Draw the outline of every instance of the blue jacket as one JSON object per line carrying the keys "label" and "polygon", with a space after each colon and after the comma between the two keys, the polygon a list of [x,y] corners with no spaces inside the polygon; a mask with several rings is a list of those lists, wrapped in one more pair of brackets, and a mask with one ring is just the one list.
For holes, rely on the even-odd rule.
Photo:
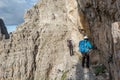
{"label": "blue jacket", "polygon": [[90,42],[89,40],[83,39],[85,40],[81,40],[79,43],[79,51],[82,53],[87,53],[91,50],[90,49],[94,48],[93,47]]}
{"label": "blue jacket", "polygon": [[90,42],[89,40],[84,40],[87,41],[86,44],[89,49],[92,49],[93,47]]}

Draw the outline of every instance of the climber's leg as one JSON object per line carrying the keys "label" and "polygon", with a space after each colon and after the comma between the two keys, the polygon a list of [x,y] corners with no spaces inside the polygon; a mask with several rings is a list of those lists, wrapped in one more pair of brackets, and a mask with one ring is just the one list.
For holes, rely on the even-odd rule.
{"label": "climber's leg", "polygon": [[89,68],[89,54],[86,55],[87,60],[86,63],[86,67]]}
{"label": "climber's leg", "polygon": [[85,61],[85,55],[83,53],[82,60],[82,66],[84,69]]}

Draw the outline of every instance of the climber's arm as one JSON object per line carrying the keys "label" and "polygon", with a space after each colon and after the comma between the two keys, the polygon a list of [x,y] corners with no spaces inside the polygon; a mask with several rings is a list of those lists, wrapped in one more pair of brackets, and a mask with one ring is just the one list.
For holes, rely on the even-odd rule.
{"label": "climber's arm", "polygon": [[92,45],[88,40],[87,44],[89,49],[92,49],[94,47]]}

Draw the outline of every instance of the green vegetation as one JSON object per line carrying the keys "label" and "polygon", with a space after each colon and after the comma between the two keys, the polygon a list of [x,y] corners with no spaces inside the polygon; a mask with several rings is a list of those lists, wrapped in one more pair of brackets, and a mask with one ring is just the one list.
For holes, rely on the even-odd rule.
{"label": "green vegetation", "polygon": [[67,73],[70,71],[67,71],[63,72],[63,74],[61,78],[61,80],[65,80],[66,76],[67,78]]}
{"label": "green vegetation", "polygon": [[100,74],[105,73],[106,67],[102,64],[103,65],[99,65],[95,67],[95,72],[96,76]]}
{"label": "green vegetation", "polygon": [[82,56],[80,56],[79,59],[80,62],[82,60]]}
{"label": "green vegetation", "polygon": [[57,76],[56,78],[53,80],[57,80]]}

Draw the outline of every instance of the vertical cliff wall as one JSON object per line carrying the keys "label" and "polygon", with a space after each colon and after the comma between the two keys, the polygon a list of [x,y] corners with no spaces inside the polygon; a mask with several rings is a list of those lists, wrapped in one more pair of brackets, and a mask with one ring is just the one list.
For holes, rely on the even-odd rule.
{"label": "vertical cliff wall", "polygon": [[113,74],[115,77],[114,78],[115,80],[119,80],[120,78],[120,69],[119,71],[120,63],[120,41],[119,43],[120,39],[120,22],[116,22],[112,24],[112,29],[113,43],[113,54],[114,52],[112,59],[113,57],[113,62],[112,67],[115,67],[115,69],[110,69],[113,70]]}
{"label": "vertical cliff wall", "polygon": [[[118,46],[112,41],[117,39],[115,38],[119,39],[119,36],[117,37],[118,33],[119,34],[118,30],[119,31],[118,27],[119,23],[113,23],[115,22],[120,21],[120,10],[119,12],[120,7],[120,5],[119,7],[120,1],[118,0],[99,0],[101,1],[97,0],[87,0],[81,1],[83,0],[76,0],[78,1],[79,13],[85,14],[84,15],[85,19],[86,20],[88,29],[87,30],[85,25],[84,28],[86,31],[89,30],[90,30],[90,33],[91,39],[93,42],[97,47],[100,52],[100,56],[102,63],[104,63],[107,68],[110,72],[112,76],[111,80],[119,80],[120,78],[119,79],[120,70],[116,67],[119,67],[120,65],[118,65],[119,63],[119,58],[118,60],[119,53],[119,49],[118,47],[120,47],[120,46]],[[115,46],[117,46],[117,47],[118,48],[114,47]],[[119,44],[119,41],[117,40],[118,42]],[[81,14],[80,15],[81,17]],[[112,25],[113,24],[113,27]],[[113,33],[115,34],[112,34]]]}
{"label": "vertical cliff wall", "polygon": [[[63,80],[61,79],[70,80],[82,80],[83,75],[81,65],[79,59],[80,54],[78,51],[78,46],[79,40],[81,40],[82,39],[84,34],[89,36],[93,44],[97,46],[98,50],[97,50],[100,54],[100,61],[105,64],[105,65],[110,72],[112,76],[111,80],[119,80],[119,61],[118,63],[119,57],[118,58],[119,49],[119,45],[116,45],[116,42],[119,43],[119,31],[119,27],[117,23],[113,24],[113,26],[112,27],[112,22],[119,21],[119,5],[120,1],[118,0],[111,0],[107,1],[103,0],[97,1],[99,0],[44,0],[40,0],[40,2],[35,5],[25,13],[25,22],[17,27],[16,31],[11,34],[9,40],[4,40],[0,41],[0,79],[3,80]],[[72,39],[74,48],[74,56],[70,56],[66,41],[68,39]],[[83,29],[85,33],[83,33],[79,30]],[[89,79],[93,80],[95,79],[91,78]],[[117,28],[114,27],[117,26]]]}

